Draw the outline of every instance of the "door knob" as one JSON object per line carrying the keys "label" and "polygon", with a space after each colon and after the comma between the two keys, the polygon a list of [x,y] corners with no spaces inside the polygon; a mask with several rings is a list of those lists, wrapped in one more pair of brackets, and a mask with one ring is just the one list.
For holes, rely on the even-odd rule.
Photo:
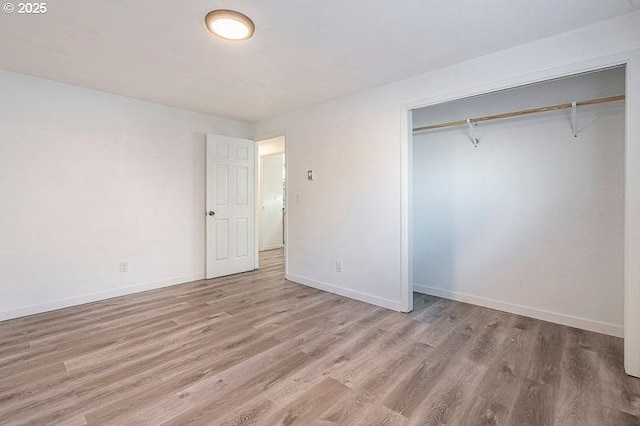
{"label": "door knob", "polygon": [[210,216],[214,216],[215,214],[215,212],[213,211],[209,211],[208,214]]}

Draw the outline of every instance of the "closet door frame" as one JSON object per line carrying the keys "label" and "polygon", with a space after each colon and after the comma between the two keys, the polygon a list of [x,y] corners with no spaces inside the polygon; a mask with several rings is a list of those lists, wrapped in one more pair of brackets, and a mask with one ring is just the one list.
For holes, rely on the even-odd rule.
{"label": "closet door frame", "polygon": [[412,223],[412,192],[411,183],[413,154],[412,149],[412,111],[416,109],[540,82],[618,66],[626,66],[625,137],[624,244],[624,361],[626,374],[640,378],[640,122],[632,118],[640,116],[640,49],[622,54],[614,55],[543,71],[513,77],[508,80],[498,81],[452,93],[446,93],[400,105],[401,147],[401,310],[408,313],[413,307],[412,239],[411,235]]}

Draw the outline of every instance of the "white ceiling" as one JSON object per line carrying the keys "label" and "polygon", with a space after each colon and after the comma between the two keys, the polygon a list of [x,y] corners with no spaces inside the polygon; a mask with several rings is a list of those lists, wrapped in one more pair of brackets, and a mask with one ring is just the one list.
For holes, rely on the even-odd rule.
{"label": "white ceiling", "polygon": [[285,136],[279,136],[274,138],[263,140],[258,142],[258,149],[260,157],[269,155],[278,154],[285,154]]}
{"label": "white ceiling", "polygon": [[[553,35],[640,9],[639,0],[273,0],[55,0],[47,3],[49,11],[41,16],[0,13],[0,68],[210,114],[251,122],[287,111],[415,75],[454,63]],[[248,43],[226,42],[210,35],[204,25],[204,17],[208,10],[230,8],[248,14],[256,24],[255,36]]]}

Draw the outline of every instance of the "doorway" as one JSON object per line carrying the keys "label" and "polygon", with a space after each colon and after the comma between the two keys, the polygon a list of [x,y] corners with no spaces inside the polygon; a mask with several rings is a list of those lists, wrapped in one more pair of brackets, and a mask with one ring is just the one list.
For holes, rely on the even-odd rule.
{"label": "doorway", "polygon": [[257,148],[258,154],[257,169],[258,187],[256,204],[257,222],[256,244],[260,252],[275,250],[284,250],[286,238],[286,172],[285,139],[284,135],[269,139],[260,141]]}

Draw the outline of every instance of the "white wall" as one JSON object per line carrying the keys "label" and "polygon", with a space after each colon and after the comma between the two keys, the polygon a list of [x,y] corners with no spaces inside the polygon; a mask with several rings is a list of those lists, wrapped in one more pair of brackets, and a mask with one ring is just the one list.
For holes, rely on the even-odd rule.
{"label": "white wall", "polygon": [[[204,278],[204,215],[205,133],[215,133],[244,137],[249,135],[249,126],[241,123],[12,73],[0,71],[0,320],[150,288]],[[119,273],[120,261],[129,261],[129,273]]]}
{"label": "white wall", "polygon": [[[408,282],[411,276],[407,254],[410,243],[406,216],[408,177],[402,165],[406,160],[406,108],[421,106],[573,73],[628,60],[628,80],[627,117],[640,117],[640,13],[636,13],[475,59],[412,78],[258,122],[255,127],[255,134],[262,137],[287,133],[288,188],[290,195],[288,214],[289,279],[399,310],[409,307]],[[625,210],[626,259],[625,282],[626,324],[640,324],[640,153],[640,122],[627,120],[627,138]],[[640,375],[640,329],[629,333],[625,327],[626,370]],[[344,274],[335,273],[335,258],[344,260]],[[319,178],[311,183],[306,180],[306,171],[313,168]]]}
{"label": "white wall", "polygon": [[[387,133],[387,118],[374,125],[359,127],[367,119],[369,107],[335,101],[336,109],[328,109],[325,104],[285,116],[276,120],[257,124],[258,134],[286,129],[287,147],[287,247],[289,279],[365,300],[399,310],[399,273],[400,252],[398,180],[392,176],[398,172],[399,160],[397,149],[377,132]],[[398,104],[383,106],[379,116],[397,118]],[[335,273],[335,260],[343,260],[343,273]],[[314,180],[307,180],[307,170],[313,170]]]}
{"label": "white wall", "polygon": [[[624,101],[578,108],[578,138],[573,137],[570,110],[559,111],[480,124],[473,133],[481,139],[478,148],[472,147],[467,127],[451,128],[417,134],[413,140],[413,222],[414,290],[621,336],[623,331],[624,208]],[[588,99],[624,94],[624,67],[424,108],[415,112],[413,121],[416,126]]]}

